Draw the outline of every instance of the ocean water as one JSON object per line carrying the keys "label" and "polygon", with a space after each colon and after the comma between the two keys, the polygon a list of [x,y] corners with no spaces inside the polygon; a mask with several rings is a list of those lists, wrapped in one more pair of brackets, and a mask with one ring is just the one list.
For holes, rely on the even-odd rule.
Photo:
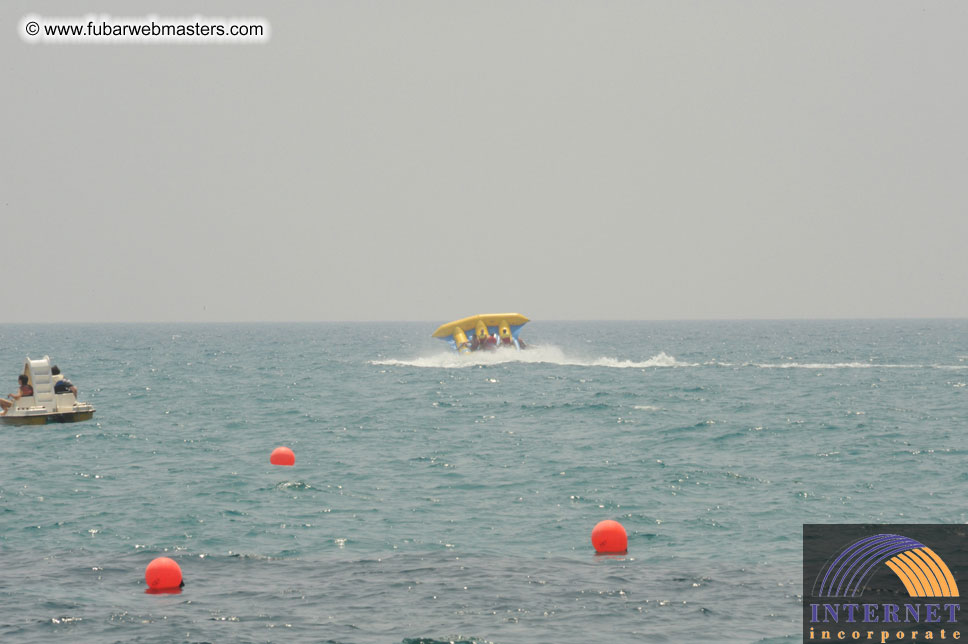
{"label": "ocean water", "polygon": [[[406,642],[798,642],[801,625],[801,531],[803,522],[965,523],[968,407],[968,320],[530,323],[521,334],[534,346],[528,352],[458,357],[428,335],[438,323],[304,324],[0,325],[0,393],[13,392],[24,357],[50,355],[98,411],[89,423],[0,428],[0,642]],[[144,568],[163,554],[179,562],[187,585],[179,594],[145,594]],[[602,519],[618,519],[630,534],[627,556],[595,556],[590,531]],[[281,444],[295,450],[296,467],[270,466],[268,453]]]}

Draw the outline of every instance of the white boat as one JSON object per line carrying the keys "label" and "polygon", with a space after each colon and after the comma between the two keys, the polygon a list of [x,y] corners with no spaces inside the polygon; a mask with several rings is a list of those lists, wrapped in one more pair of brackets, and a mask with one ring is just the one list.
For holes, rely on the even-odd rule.
{"label": "white boat", "polygon": [[33,395],[21,397],[13,401],[13,405],[0,418],[0,423],[18,425],[46,424],[50,422],[77,422],[92,419],[95,409],[90,403],[78,402],[75,394],[69,391],[62,393],[55,393],[55,382],[48,355],[41,359],[32,360],[28,357],[25,364],[24,372],[33,391]]}

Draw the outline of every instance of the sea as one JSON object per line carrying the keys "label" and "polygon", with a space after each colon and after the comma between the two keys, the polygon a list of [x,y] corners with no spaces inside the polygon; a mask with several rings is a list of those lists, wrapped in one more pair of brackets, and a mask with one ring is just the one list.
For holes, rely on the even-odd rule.
{"label": "sea", "polygon": [[[443,321],[386,323],[0,325],[0,395],[15,391],[25,358],[49,355],[97,411],[87,423],[0,427],[0,643],[231,642],[438,644],[446,643],[795,642],[802,638],[802,526],[807,523],[963,523],[967,522],[968,320],[944,320],[531,322],[522,331],[528,350],[459,356],[429,334]],[[146,594],[145,567],[162,555],[178,562],[186,584],[179,593]],[[627,555],[596,555],[590,536],[595,524],[608,518],[620,522],[629,534]],[[279,445],[294,450],[294,467],[271,465],[268,456]]]}

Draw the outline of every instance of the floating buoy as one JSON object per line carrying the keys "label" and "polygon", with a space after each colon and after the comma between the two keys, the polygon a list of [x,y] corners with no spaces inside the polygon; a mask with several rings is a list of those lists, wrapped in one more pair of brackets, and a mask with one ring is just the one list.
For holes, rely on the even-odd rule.
{"label": "floating buoy", "polygon": [[176,589],[180,588],[183,584],[182,573],[180,568],[175,561],[167,557],[159,557],[150,562],[145,571],[145,580],[150,589],[158,591]]}
{"label": "floating buoy", "polygon": [[293,466],[295,461],[295,456],[292,450],[288,447],[280,446],[273,450],[270,456],[270,463],[276,465]]}
{"label": "floating buoy", "polygon": [[593,530],[591,536],[592,543],[597,553],[604,554],[623,554],[627,552],[627,534],[623,526],[615,520],[603,520],[596,525]]}

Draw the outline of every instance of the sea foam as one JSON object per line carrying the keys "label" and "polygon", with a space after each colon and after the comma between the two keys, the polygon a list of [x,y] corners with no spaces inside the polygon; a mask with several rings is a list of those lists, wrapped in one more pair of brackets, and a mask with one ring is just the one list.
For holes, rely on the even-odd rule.
{"label": "sea foam", "polygon": [[454,352],[443,352],[408,360],[393,359],[373,360],[370,364],[388,366],[405,366],[427,368],[463,368],[496,365],[510,363],[541,363],[565,366],[598,367],[625,369],[640,369],[656,367],[671,367],[698,366],[691,363],[678,362],[674,357],[661,352],[644,361],[626,360],[606,356],[588,359],[569,356],[559,347],[552,345],[531,346],[525,351],[500,350],[491,352],[477,352],[469,354],[458,354]]}

